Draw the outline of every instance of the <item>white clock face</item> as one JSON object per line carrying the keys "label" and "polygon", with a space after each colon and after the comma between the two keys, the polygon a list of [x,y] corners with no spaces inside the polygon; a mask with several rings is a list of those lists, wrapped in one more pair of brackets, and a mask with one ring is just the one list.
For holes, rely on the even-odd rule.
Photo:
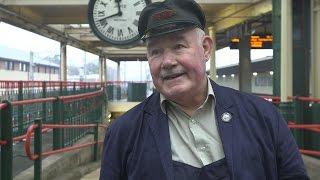
{"label": "white clock face", "polygon": [[107,41],[113,43],[117,44],[121,44],[125,42],[130,42],[137,39],[139,34],[138,31],[138,21],[142,10],[146,5],[146,0],[96,0],[93,6],[92,12],[93,22],[99,37],[103,36],[102,38]]}

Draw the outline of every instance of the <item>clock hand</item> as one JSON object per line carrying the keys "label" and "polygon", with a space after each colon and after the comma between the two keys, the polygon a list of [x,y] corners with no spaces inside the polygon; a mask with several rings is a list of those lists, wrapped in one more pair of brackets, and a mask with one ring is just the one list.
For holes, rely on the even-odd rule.
{"label": "clock hand", "polygon": [[116,4],[117,2],[118,8],[118,12],[114,14],[108,16],[100,19],[97,21],[99,21],[103,24],[105,24],[106,21],[104,21],[108,18],[110,18],[116,16],[122,16],[122,12],[120,6],[120,4],[121,0],[115,0]]}
{"label": "clock hand", "polygon": [[117,2],[118,8],[118,13],[120,17],[122,14],[121,8],[120,4],[121,0],[115,0],[116,4]]}
{"label": "clock hand", "polygon": [[122,15],[122,12],[117,12],[117,13],[110,15],[99,20],[101,20],[109,18],[116,16],[118,16]]}

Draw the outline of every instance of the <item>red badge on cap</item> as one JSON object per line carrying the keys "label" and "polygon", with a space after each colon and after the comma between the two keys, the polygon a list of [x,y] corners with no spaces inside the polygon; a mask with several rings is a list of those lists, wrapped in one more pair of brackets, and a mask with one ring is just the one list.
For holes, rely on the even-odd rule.
{"label": "red badge on cap", "polygon": [[156,13],[152,15],[152,20],[159,20],[157,21],[162,20],[168,19],[174,16],[176,13],[175,11],[170,9],[167,9]]}

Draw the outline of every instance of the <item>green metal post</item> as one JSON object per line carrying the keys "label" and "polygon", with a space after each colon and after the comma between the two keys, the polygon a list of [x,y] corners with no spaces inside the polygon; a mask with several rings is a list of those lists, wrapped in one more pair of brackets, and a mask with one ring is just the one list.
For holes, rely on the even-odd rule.
{"label": "green metal post", "polygon": [[[47,122],[47,113],[46,102],[43,102],[42,105],[42,117],[44,122]],[[44,82],[46,81],[42,82],[42,98],[46,98],[47,96],[47,91],[46,82]]]}
{"label": "green metal post", "polygon": [[93,160],[96,161],[97,161],[98,157],[98,140],[99,126],[99,122],[96,122],[96,127],[94,129],[94,143],[95,141],[94,148],[94,155]]}
{"label": "green metal post", "polygon": [[[310,20],[311,11],[310,8],[310,0],[296,1],[292,1],[293,23],[293,80],[294,78],[293,85],[293,96],[309,96],[310,78],[310,69],[311,57],[310,53],[311,45],[311,40],[310,33],[311,35]],[[305,102],[299,102],[298,116],[297,123],[302,124],[307,123],[307,112],[309,107],[309,103]],[[306,148],[307,141],[305,144],[303,141],[304,136],[308,135],[308,132],[304,130],[300,130],[298,134],[298,144],[301,140],[301,147]]]}
{"label": "green metal post", "polygon": [[60,87],[59,92],[59,96],[63,96],[63,87],[62,82],[61,80],[59,85]]}
{"label": "green metal post", "polygon": [[273,72],[274,70],[273,77],[273,95],[276,96],[280,96],[280,67],[281,59],[280,61],[281,53],[281,0],[272,0],[272,25],[273,45],[273,68],[274,66]]}
{"label": "green metal post", "polygon": [[[23,105],[19,105],[18,108],[18,135],[22,135],[24,131],[23,115]],[[23,99],[23,83],[24,82],[20,81],[18,83],[18,101],[22,101]]]}
{"label": "green metal post", "polygon": [[1,174],[0,179],[7,180],[12,180],[13,178],[12,172],[13,156],[13,144],[12,119],[12,107],[11,103],[7,101],[3,101],[2,103],[6,103],[7,107],[6,108],[1,110],[0,115],[0,127],[2,128],[1,133],[1,137],[0,139],[7,142],[5,146],[1,146]]}
{"label": "green metal post", "polygon": [[37,118],[36,120],[35,118],[35,124],[39,125],[38,126],[35,130],[34,139],[34,153],[38,155],[38,157],[34,162],[34,179],[37,180],[41,180],[42,170],[42,136],[41,131],[42,127],[42,123],[41,118]]}
{"label": "green metal post", "polygon": [[[311,114],[312,118],[311,117],[312,121],[312,124],[320,124],[320,103],[314,103],[312,106]],[[320,151],[320,133],[312,132],[313,133],[309,133],[311,134],[311,138],[309,139],[311,142],[311,149],[313,150]],[[319,158],[320,160],[320,157],[318,157]]]}
{"label": "green metal post", "polygon": [[[60,99],[57,99],[57,100],[53,102],[53,123],[56,124],[61,124],[62,120],[61,117],[62,113],[61,109],[62,103]],[[60,129],[53,129],[53,148],[54,150],[59,149],[61,148],[63,143],[62,142],[62,130]]]}
{"label": "green metal post", "polygon": [[292,1],[293,11],[293,69],[293,96],[309,96],[309,84],[310,64],[311,58],[310,54],[311,44],[310,33],[311,35],[310,22],[310,0],[305,0],[301,1]]}
{"label": "green metal post", "polygon": [[76,93],[76,82],[73,82],[73,95],[77,94]]}
{"label": "green metal post", "polygon": [[[302,100],[294,99],[293,104],[294,102],[295,123],[298,124],[302,124],[304,119],[304,102],[300,101]],[[304,135],[303,130],[299,129],[295,129],[294,131],[293,129],[293,134],[295,138],[299,148],[304,148],[304,143],[303,138],[304,140]]]}

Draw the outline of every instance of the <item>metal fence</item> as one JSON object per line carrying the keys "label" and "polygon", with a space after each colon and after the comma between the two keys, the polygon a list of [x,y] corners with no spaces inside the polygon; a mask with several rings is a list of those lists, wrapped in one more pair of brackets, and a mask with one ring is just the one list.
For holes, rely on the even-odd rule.
{"label": "metal fence", "polygon": [[[89,82],[76,82],[54,81],[0,81],[0,100],[7,100],[11,102],[32,99],[52,97],[71,95],[96,91],[105,86],[103,83]],[[28,126],[33,123],[33,120],[38,117],[45,117],[44,123],[52,122],[53,118],[53,110],[52,103],[45,103],[41,104],[38,103],[34,104],[30,104],[18,106],[13,108],[12,120],[13,124],[13,137],[19,136],[25,133]],[[47,108],[45,116],[43,113],[43,107]]]}
{"label": "metal fence", "polygon": [[[7,83],[5,87],[1,86],[7,90],[2,94],[10,95],[12,102],[7,100],[1,100],[0,107],[0,125],[1,165],[1,179],[12,179],[12,168],[13,146],[13,142],[20,141],[25,138],[25,134],[29,126],[33,124],[36,119],[41,119],[41,123],[52,124],[78,125],[98,123],[105,118],[106,100],[105,88],[99,83],[92,83],[85,84],[69,83],[58,82],[59,86],[51,85],[47,86],[50,82],[41,82],[42,86],[33,86],[26,90],[20,86],[25,82],[17,82],[19,83],[13,82]],[[52,146],[53,150],[71,146],[78,140],[89,133],[93,133],[92,129],[79,128],[79,129],[72,128],[70,129],[52,129]],[[55,88],[59,89],[58,91],[50,90]],[[54,96],[56,92],[59,96]],[[21,96],[26,98],[21,100]],[[29,89],[33,89],[32,93]],[[77,93],[77,95],[69,95]],[[58,94],[64,94],[64,96],[60,95]],[[36,97],[41,97],[39,98],[33,99]],[[3,99],[5,96],[0,97]]]}
{"label": "metal fence", "polygon": [[146,97],[150,96],[155,90],[155,88],[152,82],[153,81],[107,81],[106,84],[106,89],[108,96],[108,101],[113,101],[134,102],[139,102],[143,101]]}

